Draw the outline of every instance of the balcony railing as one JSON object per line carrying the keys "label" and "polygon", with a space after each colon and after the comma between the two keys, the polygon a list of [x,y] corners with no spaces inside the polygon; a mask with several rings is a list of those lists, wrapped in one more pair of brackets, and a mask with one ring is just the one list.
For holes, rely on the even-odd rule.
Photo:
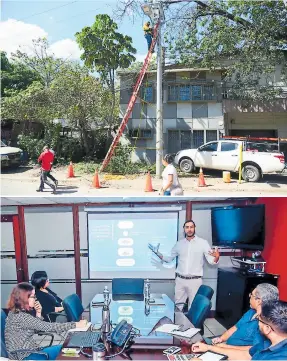
{"label": "balcony railing", "polygon": [[182,102],[205,101],[217,101],[217,90],[214,84],[190,84],[186,83],[180,84],[176,84],[168,84],[168,99],[167,97],[168,102]]}

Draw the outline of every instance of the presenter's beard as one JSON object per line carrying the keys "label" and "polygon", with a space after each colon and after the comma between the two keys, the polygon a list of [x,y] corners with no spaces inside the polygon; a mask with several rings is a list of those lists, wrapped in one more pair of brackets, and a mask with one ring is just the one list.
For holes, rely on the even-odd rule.
{"label": "presenter's beard", "polygon": [[190,232],[186,233],[185,234],[186,239],[188,237],[193,237],[195,235],[195,231],[194,232]]}

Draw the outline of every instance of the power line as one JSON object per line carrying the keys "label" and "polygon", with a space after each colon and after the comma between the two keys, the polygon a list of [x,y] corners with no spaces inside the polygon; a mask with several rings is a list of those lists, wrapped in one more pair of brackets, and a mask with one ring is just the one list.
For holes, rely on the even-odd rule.
{"label": "power line", "polygon": [[73,0],[75,1],[69,2],[68,3],[52,8],[51,8],[42,12],[32,14],[32,15],[19,19],[18,21],[22,21],[34,16],[43,14],[52,10],[53,10],[64,7],[68,5],[70,5],[74,3],[78,2],[78,0]]}

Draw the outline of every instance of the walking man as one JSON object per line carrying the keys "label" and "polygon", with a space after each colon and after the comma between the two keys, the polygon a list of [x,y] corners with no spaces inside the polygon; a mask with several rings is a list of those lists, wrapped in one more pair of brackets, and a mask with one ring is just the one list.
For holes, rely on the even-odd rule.
{"label": "walking man", "polygon": [[[44,184],[47,184],[53,191],[53,193],[55,193],[58,182],[50,173],[54,159],[54,153],[50,151],[49,146],[44,146],[43,151],[39,157],[38,160],[39,164],[41,161],[41,169],[40,184],[39,188],[36,192],[43,192],[44,186]],[[55,184],[56,185],[53,184],[47,179],[49,177]]]}

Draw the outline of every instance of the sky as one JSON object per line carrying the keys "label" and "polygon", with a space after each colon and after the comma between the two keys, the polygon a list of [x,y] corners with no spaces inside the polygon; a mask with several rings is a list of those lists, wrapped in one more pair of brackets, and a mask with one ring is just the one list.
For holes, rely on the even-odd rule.
{"label": "sky", "polygon": [[[83,27],[92,25],[97,14],[108,14],[112,16],[117,4],[118,0],[68,0],[64,1],[52,0],[34,0],[30,1],[22,0],[1,0],[0,44],[0,48],[6,52],[9,58],[11,53],[16,51],[19,47],[27,53],[31,52],[31,48],[32,40],[41,37],[46,37],[50,44],[50,51],[54,53],[56,57],[66,58],[78,60],[81,53],[75,40],[74,34],[82,29]],[[147,47],[142,30],[143,22],[149,20],[143,16],[142,18],[137,17],[137,22],[133,24],[133,18],[131,15],[125,17],[121,24],[118,20],[119,32],[132,37],[133,41],[133,45],[137,50],[136,59],[142,61],[147,53]]]}

